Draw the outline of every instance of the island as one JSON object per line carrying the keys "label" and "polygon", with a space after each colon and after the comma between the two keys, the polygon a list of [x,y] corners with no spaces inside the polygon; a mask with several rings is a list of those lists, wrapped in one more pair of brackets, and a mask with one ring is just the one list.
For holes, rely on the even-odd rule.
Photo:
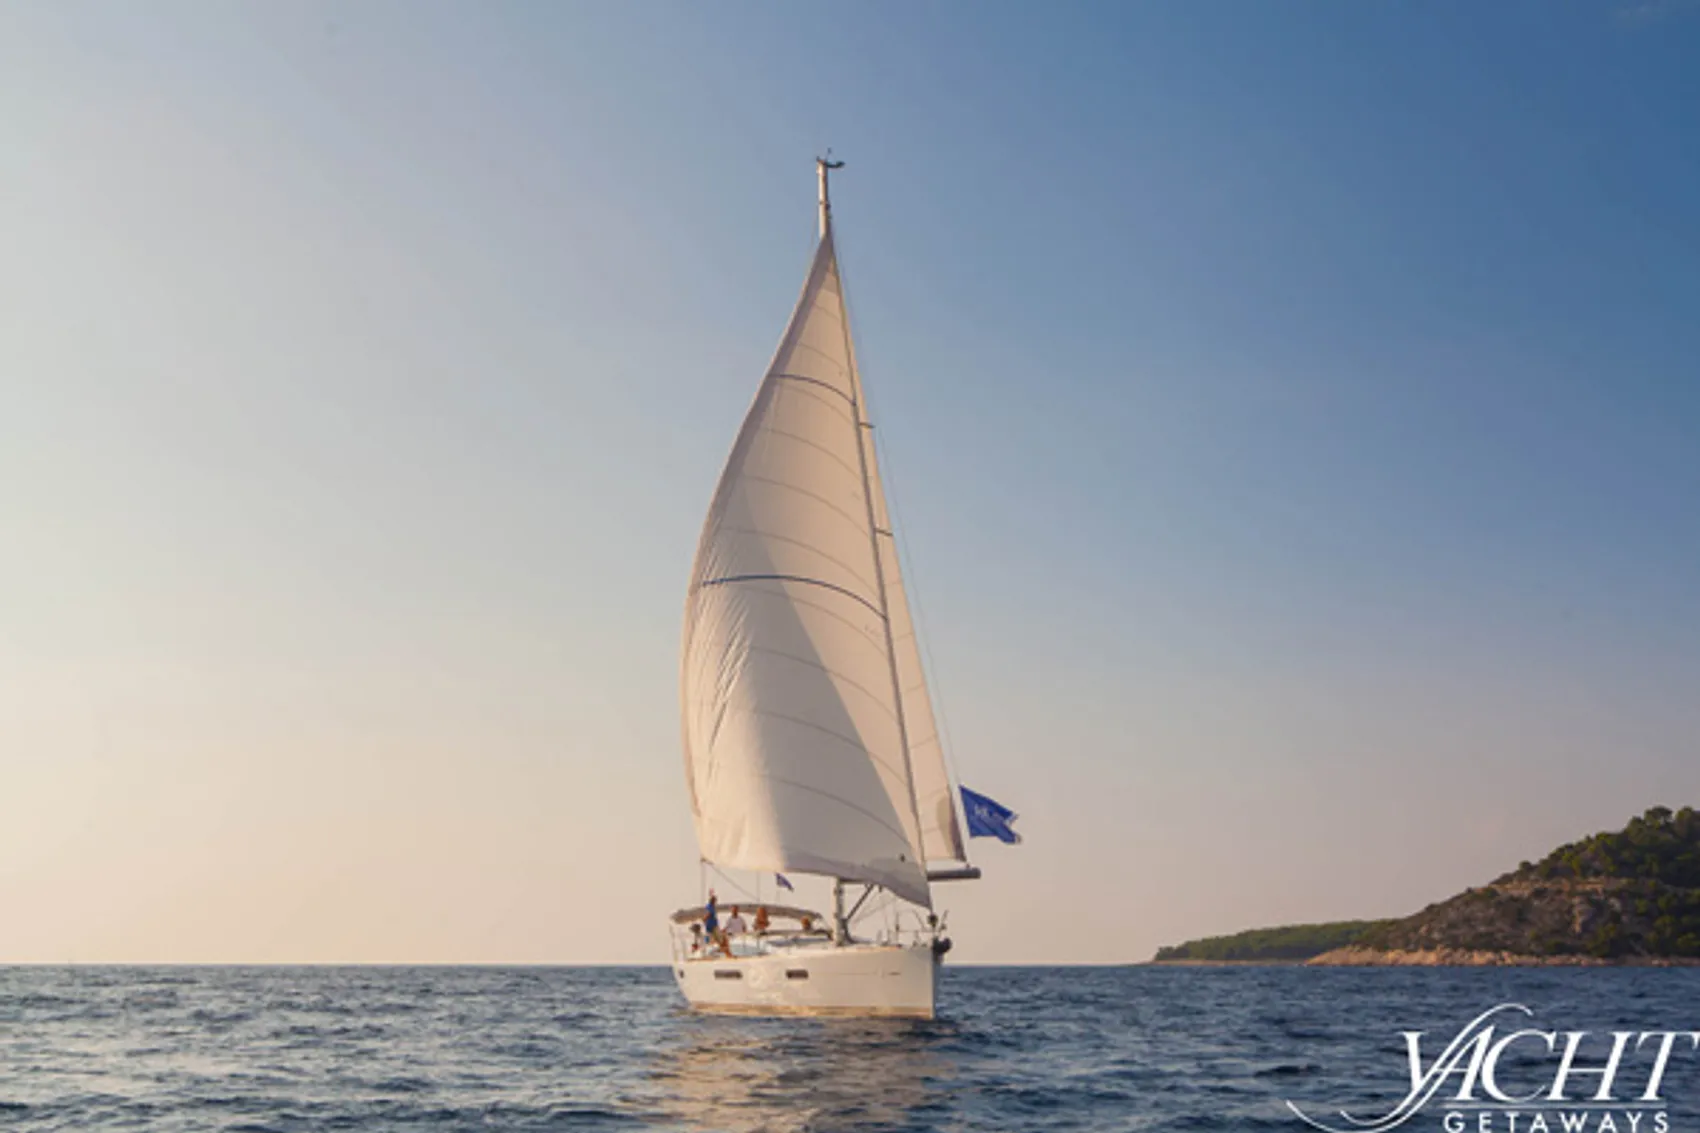
{"label": "island", "polygon": [[1190,964],[1276,964],[1300,962],[1356,943],[1370,930],[1390,922],[1376,921],[1346,921],[1325,923],[1292,925],[1243,931],[1232,935],[1204,938],[1158,949],[1154,960],[1159,963]]}
{"label": "island", "polygon": [[1343,922],[1258,930],[1159,949],[1157,963],[1304,963],[1320,965],[1496,965],[1700,964],[1700,816],[1691,806],[1675,811],[1661,805],[1632,820],[1620,831],[1598,833],[1558,848],[1537,863],[1523,862],[1512,872],[1399,920]]}

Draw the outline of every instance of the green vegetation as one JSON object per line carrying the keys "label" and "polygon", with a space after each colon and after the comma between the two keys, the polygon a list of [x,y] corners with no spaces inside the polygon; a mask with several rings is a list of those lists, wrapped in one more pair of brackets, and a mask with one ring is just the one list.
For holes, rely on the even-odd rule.
{"label": "green vegetation", "polygon": [[1494,953],[1499,959],[1568,957],[1630,962],[1700,960],[1700,814],[1689,806],[1675,812],[1661,805],[1630,821],[1622,831],[1599,833],[1559,848],[1537,863],[1523,862],[1515,871],[1402,919],[1285,926],[1197,940],[1158,950],[1158,962],[1301,962],[1339,948],[1422,953]]}
{"label": "green vegetation", "polygon": [[1516,880],[1552,880],[1607,877],[1648,880],[1683,889],[1700,889],[1700,817],[1691,806],[1674,812],[1663,806],[1650,809],[1642,816],[1631,820],[1622,831],[1601,833],[1558,848],[1537,864],[1523,863],[1518,870],[1499,879],[1500,883]]}
{"label": "green vegetation", "polygon": [[1251,930],[1228,936],[1204,938],[1158,949],[1155,961],[1234,962],[1299,962],[1328,951],[1354,943],[1368,931],[1385,923],[1376,921],[1349,921],[1343,922],[1297,925]]}
{"label": "green vegetation", "polygon": [[1378,950],[1418,951],[1436,949],[1503,952],[1528,956],[1590,956],[1600,959],[1700,958],[1700,815],[1688,806],[1676,812],[1656,806],[1618,832],[1603,832],[1559,848],[1537,863],[1525,863],[1485,887],[1473,889],[1402,920],[1387,922],[1358,938],[1357,946]]}

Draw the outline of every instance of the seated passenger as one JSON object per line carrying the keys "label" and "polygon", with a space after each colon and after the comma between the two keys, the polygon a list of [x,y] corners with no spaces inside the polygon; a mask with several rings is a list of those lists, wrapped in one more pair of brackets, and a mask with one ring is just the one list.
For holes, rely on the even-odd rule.
{"label": "seated passenger", "polygon": [[758,935],[766,933],[770,927],[770,920],[767,908],[763,905],[757,908],[753,924],[754,932]]}
{"label": "seated passenger", "polygon": [[728,937],[743,935],[747,930],[746,924],[740,913],[738,906],[733,906],[725,926],[725,932]]}

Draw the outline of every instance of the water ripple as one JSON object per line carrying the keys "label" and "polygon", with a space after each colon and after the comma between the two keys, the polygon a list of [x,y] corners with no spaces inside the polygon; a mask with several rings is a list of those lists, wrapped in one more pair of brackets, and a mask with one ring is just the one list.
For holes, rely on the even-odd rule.
{"label": "water ripple", "polygon": [[[116,1130],[300,1133],[323,1130],[710,1130],[731,1133],[869,1133],[879,1131],[1280,1130],[1303,1133],[1284,1100],[1322,1111],[1383,1112],[1403,1091],[1405,1049],[1397,1031],[1422,1028],[1447,1037],[1486,1006],[1509,999],[1533,1003],[1572,1027],[1694,1027],[1700,976],[1695,970],[1503,971],[1134,968],[1114,969],[947,969],[941,1000],[947,1017],[933,1022],[717,1018],[683,1010],[666,969],[328,968],[0,968],[0,1125],[9,1131]],[[1671,1128],[1700,1128],[1700,1074],[1673,1074]]]}

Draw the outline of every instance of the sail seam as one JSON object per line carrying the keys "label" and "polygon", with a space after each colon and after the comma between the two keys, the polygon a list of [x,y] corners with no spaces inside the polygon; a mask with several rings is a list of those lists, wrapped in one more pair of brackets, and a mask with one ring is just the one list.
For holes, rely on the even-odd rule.
{"label": "sail seam", "polygon": [[854,400],[845,392],[826,380],[810,376],[786,372],[774,372],[771,377],[794,381],[804,382],[822,387],[836,394],[852,405],[854,405]]}
{"label": "sail seam", "polygon": [[799,434],[769,426],[764,426],[762,431],[785,438],[814,449],[836,462],[848,473],[853,476],[858,475],[857,470],[831,449],[818,442]]}
{"label": "sail seam", "polygon": [[752,527],[741,527],[723,526],[721,530],[742,534],[753,535],[761,538],[794,546],[810,553],[843,570],[857,582],[871,590],[875,589],[874,585],[864,578],[860,574],[853,566],[805,541]]}
{"label": "sail seam", "polygon": [[878,637],[870,635],[866,626],[855,622],[838,611],[829,606],[807,600],[801,596],[782,591],[756,589],[749,592],[783,600],[793,605],[807,608],[831,618],[857,633],[877,649],[881,646]]}
{"label": "sail seam", "polygon": [[788,481],[751,473],[745,476],[746,482],[762,483],[808,497],[826,507],[860,530],[862,529],[860,521],[825,496]]}
{"label": "sail seam", "polygon": [[785,581],[817,586],[839,593],[851,598],[869,609],[878,616],[884,617],[877,607],[865,598],[846,588],[833,583],[804,576],[784,574],[748,574],[701,580],[699,586],[703,587],[735,583],[762,581]]}
{"label": "sail seam", "polygon": [[[752,716],[763,716],[773,719],[782,720],[810,729],[837,740],[855,749],[867,757],[871,763],[893,774],[899,773],[887,760],[877,755],[858,737],[853,739],[824,726],[804,719],[768,709],[757,707],[729,707],[728,711],[742,712]],[[764,772],[762,777],[783,781],[776,778]],[[845,803],[847,807],[853,804]]]}
{"label": "sail seam", "polygon": [[798,341],[792,345],[793,352],[800,350],[807,350],[817,355],[831,365],[845,370],[844,365],[822,348],[803,341]]}
{"label": "sail seam", "polygon": [[[843,318],[839,311],[842,303],[842,294],[837,272],[835,267],[829,267],[817,289],[814,310],[830,317],[836,322],[843,323]],[[821,302],[821,296],[829,295],[833,302]]]}
{"label": "sail seam", "polygon": [[812,786],[775,776],[767,776],[769,781],[782,784],[817,795],[836,803],[845,809],[864,815],[882,828],[894,834],[907,846],[909,836],[899,827],[894,827],[872,812]]}
{"label": "sail seam", "polygon": [[[844,422],[853,426],[854,419],[851,413],[837,402],[822,395],[814,390],[798,385],[789,388],[787,392],[804,396],[829,409]],[[776,395],[780,387],[775,385],[769,387]],[[759,429],[768,429],[769,425],[763,424]],[[776,405],[781,403],[774,401]],[[826,388],[831,389],[829,384]]]}
{"label": "sail seam", "polygon": [[761,653],[791,661],[817,669],[868,697],[879,709],[895,719],[895,712],[889,707],[878,702],[878,694],[839,670],[831,668],[823,662],[796,655],[765,646],[751,645],[748,650],[752,653]]}

